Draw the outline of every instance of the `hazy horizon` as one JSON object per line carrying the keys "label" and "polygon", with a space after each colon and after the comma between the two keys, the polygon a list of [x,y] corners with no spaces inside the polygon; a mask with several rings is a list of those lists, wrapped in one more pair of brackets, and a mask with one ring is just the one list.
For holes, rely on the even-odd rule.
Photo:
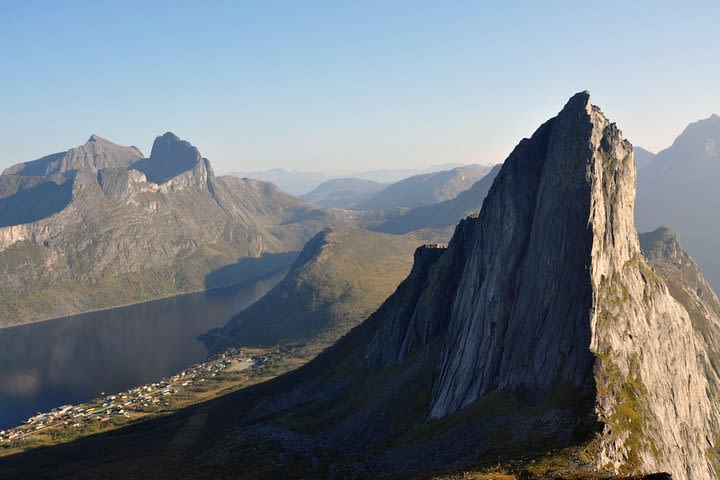
{"label": "hazy horizon", "polygon": [[436,164],[502,162],[514,146],[577,91],[588,90],[634,145],[656,152],[670,145],[688,124],[720,111],[719,68],[711,59],[720,43],[713,30],[720,4],[696,2],[692,8],[660,2],[608,3],[601,9],[562,3],[518,8],[462,2],[438,5],[422,2],[367,3],[361,6],[319,2],[310,5],[216,4],[209,10],[202,5],[182,2],[145,4],[133,1],[114,6],[76,2],[50,4],[11,1],[3,4],[0,39],[5,47],[0,54],[6,73],[0,80],[7,99],[0,117],[0,168],[83,144],[92,132],[121,145],[135,145],[147,156],[155,136],[170,131],[196,145],[218,172],[263,170],[271,168],[336,174],[381,169],[423,169]]}

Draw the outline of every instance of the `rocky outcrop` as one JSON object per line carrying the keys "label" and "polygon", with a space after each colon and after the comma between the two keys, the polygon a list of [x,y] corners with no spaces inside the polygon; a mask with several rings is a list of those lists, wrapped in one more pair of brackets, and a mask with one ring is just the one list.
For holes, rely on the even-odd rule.
{"label": "rocky outcrop", "polygon": [[711,422],[717,409],[707,400],[707,381],[697,357],[703,350],[698,343],[687,311],[671,296],[662,281],[655,281],[640,252],[633,220],[635,169],[631,146],[584,93],[573,96],[561,113],[516,148],[501,170],[482,209],[453,301],[430,410],[430,418],[439,419],[475,402],[497,390],[512,392],[517,398],[533,404],[540,401],[559,385],[566,384],[595,397],[595,415],[606,425],[595,446],[599,467],[645,471],[670,470],[676,478],[713,478],[706,456],[714,440]]}
{"label": "rocky outcrop", "polygon": [[208,161],[202,157],[198,149],[186,141],[180,139],[170,131],[156,138],[153,145],[150,157],[139,160],[131,165],[131,168],[136,169],[144,173],[148,181],[163,186],[165,190],[185,188],[193,186],[211,189],[208,182],[215,178]]}
{"label": "rocky outcrop", "polygon": [[[720,300],[694,260],[684,251],[676,234],[665,226],[640,235],[640,244],[644,255],[650,263],[654,271],[660,275],[666,284],[671,295],[682,304],[690,316],[695,331],[704,348],[699,350],[699,359],[703,363],[710,388],[709,394],[716,404],[720,403]],[[715,424],[720,423],[716,419]]]}

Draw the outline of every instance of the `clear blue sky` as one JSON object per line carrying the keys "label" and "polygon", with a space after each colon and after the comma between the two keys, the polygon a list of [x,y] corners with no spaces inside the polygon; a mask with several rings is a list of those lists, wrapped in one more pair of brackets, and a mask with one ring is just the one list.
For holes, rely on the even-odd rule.
{"label": "clear blue sky", "polygon": [[261,169],[277,166],[289,169],[339,171],[422,166],[445,162],[490,163],[503,160],[516,143],[561,108],[571,93],[586,89],[633,143],[655,151],[669,145],[687,123],[720,111],[720,2],[640,1],[511,2],[396,1],[274,1],[240,2],[62,1],[1,0],[0,5],[0,168],[84,143],[92,132],[121,144],[134,144],[147,154],[155,136],[169,130],[194,143],[219,171]]}

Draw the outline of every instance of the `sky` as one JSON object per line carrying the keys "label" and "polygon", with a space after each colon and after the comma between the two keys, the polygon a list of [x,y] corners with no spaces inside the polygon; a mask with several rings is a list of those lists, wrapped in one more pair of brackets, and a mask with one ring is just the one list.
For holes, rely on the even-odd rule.
{"label": "sky", "polygon": [[392,1],[147,1],[125,0],[121,2],[0,0],[0,168],[83,144],[92,132],[122,145],[136,145],[148,156],[154,137],[169,130],[197,146],[218,172],[264,170],[272,167],[329,173],[396,168],[419,168],[448,163],[494,163],[502,161],[520,140],[559,111],[572,94],[585,89],[632,143],[655,152],[670,145],[688,123],[720,112],[719,2],[635,1],[572,2]]}

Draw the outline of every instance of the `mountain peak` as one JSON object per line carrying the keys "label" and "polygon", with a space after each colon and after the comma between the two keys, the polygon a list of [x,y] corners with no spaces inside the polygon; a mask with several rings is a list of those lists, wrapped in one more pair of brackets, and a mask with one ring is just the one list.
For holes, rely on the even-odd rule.
{"label": "mountain peak", "polygon": [[644,255],[648,258],[661,258],[673,261],[680,261],[683,251],[678,238],[674,231],[665,226],[661,226],[653,231],[644,234],[640,236],[641,242],[641,248]]}
{"label": "mountain peak", "polygon": [[[364,351],[371,363],[388,367],[438,351],[428,410],[429,421],[440,420],[474,404],[492,406],[500,391],[527,405],[540,405],[557,392],[559,384],[571,389],[579,398],[573,403],[590,405],[578,422],[593,418],[603,428],[596,433],[598,466],[625,463],[638,470],[672,470],[673,478],[709,478],[705,453],[684,438],[712,438],[708,420],[712,407],[705,395],[707,382],[697,358],[699,349],[689,316],[669,295],[666,286],[656,282],[642,255],[633,219],[636,174],[632,146],[591,101],[587,91],[574,95],[555,118],[548,120],[528,139],[522,140],[502,165],[477,218],[457,229],[448,248],[433,268],[413,305],[401,300]],[[624,405],[628,379],[643,385],[633,396],[646,429],[629,428],[627,420],[617,413]],[[658,456],[635,452],[633,444],[652,431]],[[673,346],[671,350],[657,338],[657,331],[672,332]],[[694,433],[683,438],[674,430],[677,424]],[[680,391],[686,400],[678,409],[672,410]],[[537,429],[535,435],[557,435],[557,431]],[[533,423],[518,416],[517,424]],[[597,429],[589,423],[581,428]]]}
{"label": "mountain peak", "polygon": [[135,163],[132,167],[144,173],[149,181],[160,184],[186,172],[196,170],[199,176],[196,180],[200,184],[206,184],[209,176],[213,176],[209,166],[209,162],[202,157],[198,149],[187,141],[181,139],[172,132],[168,132],[155,138],[150,156]]}
{"label": "mountain peak", "polygon": [[590,98],[591,96],[589,91],[585,90],[572,95],[563,109],[563,111],[569,109],[576,109],[578,108],[587,109],[590,104]]}
{"label": "mountain peak", "polygon": [[177,135],[172,132],[168,131],[167,132],[163,134],[156,137],[156,141],[159,139],[163,139],[163,140],[180,142],[181,140]]}
{"label": "mountain peak", "polygon": [[[91,135],[85,144],[85,145],[94,144],[101,144],[115,146],[121,147],[120,146],[96,134],[91,134]],[[128,147],[131,148],[135,148],[133,147]]]}

